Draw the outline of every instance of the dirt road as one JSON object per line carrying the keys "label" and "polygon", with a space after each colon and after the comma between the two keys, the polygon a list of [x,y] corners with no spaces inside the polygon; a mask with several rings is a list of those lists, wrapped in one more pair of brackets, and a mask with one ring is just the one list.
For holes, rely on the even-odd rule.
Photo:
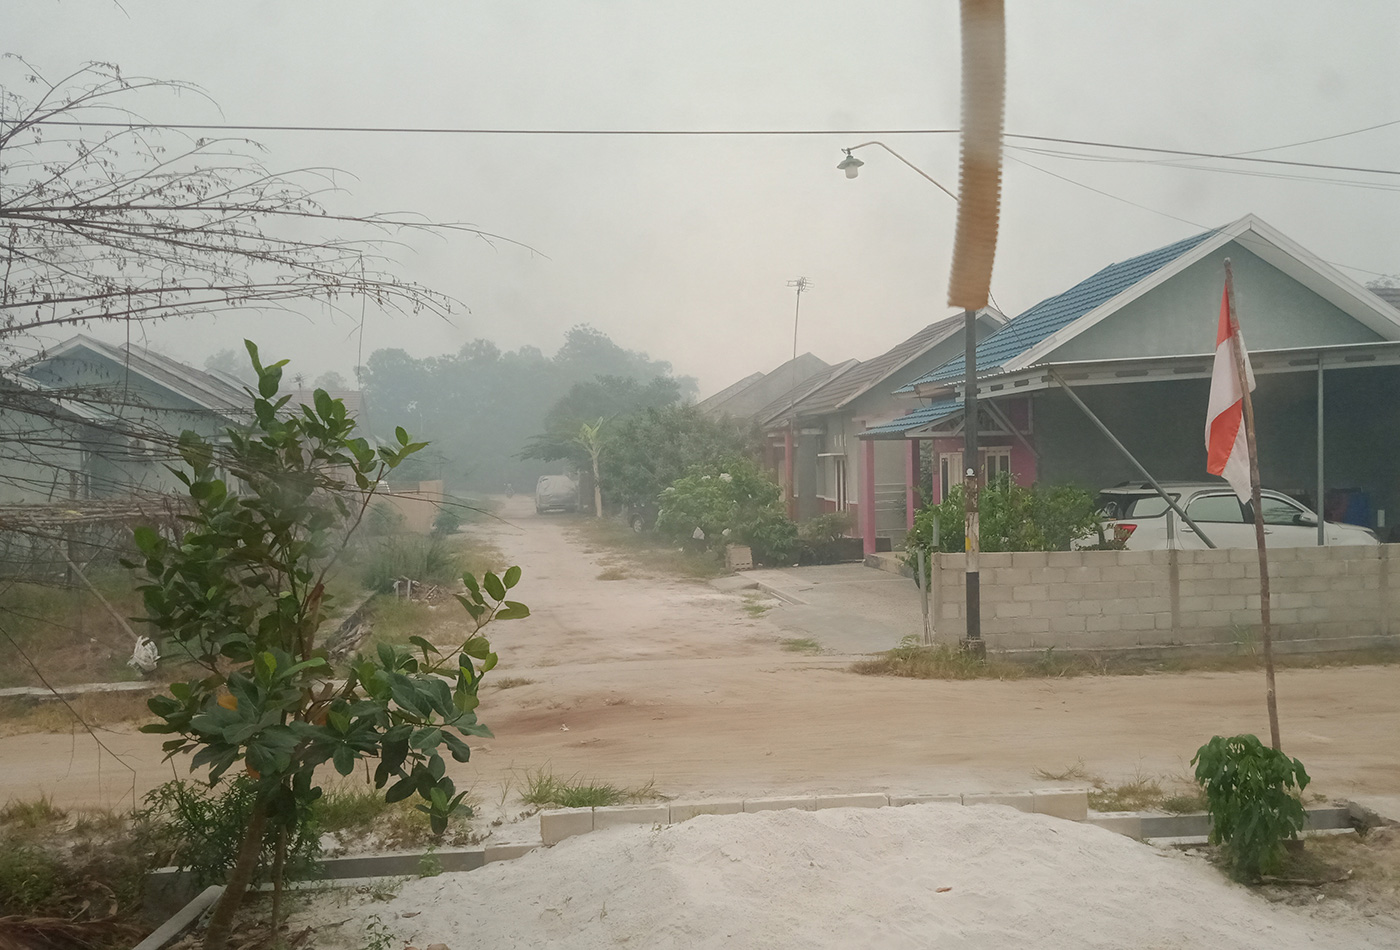
{"label": "dirt road", "polygon": [[[1035,770],[1060,771],[1076,763],[1109,781],[1184,776],[1194,750],[1213,734],[1266,733],[1262,673],[1163,674],[1001,682],[908,681],[846,673],[847,656],[803,656],[780,648],[792,627],[779,621],[783,605],[754,617],[742,595],[628,566],[576,539],[567,517],[534,515],[529,499],[516,497],[504,514],[508,523],[480,527],[524,574],[516,593],[534,612],[528,620],[500,624],[491,638],[503,661],[493,676],[527,678],[530,684],[483,691],[482,718],[496,731],[457,772],[482,800],[506,800],[526,770],[540,769],[631,786],[652,781],[669,795],[753,795],[852,790],[973,791],[1044,785]],[[1280,671],[1278,691],[1285,749],[1303,760],[1322,793],[1395,795],[1400,786],[1400,694],[1395,667]],[[171,766],[159,764],[158,740],[123,731],[100,733],[134,775],[84,736],[25,735],[0,739],[0,801],[46,792],[63,804],[115,804],[171,777]],[[913,586],[889,589],[914,597]]]}

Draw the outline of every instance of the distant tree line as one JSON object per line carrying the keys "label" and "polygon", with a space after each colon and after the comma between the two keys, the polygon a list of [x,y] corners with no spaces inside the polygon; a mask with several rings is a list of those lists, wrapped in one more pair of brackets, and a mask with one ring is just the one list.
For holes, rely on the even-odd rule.
{"label": "distant tree line", "polygon": [[401,349],[381,349],[369,356],[362,377],[372,428],[389,419],[402,422],[433,445],[401,467],[403,478],[443,478],[451,488],[497,492],[510,482],[518,491],[531,491],[537,475],[583,467],[586,454],[570,441],[578,436],[580,423],[609,419],[636,409],[674,406],[694,398],[696,380],[673,375],[671,363],[620,346],[599,330],[577,324],[566,333],[563,345],[552,357],[533,345],[506,352],[486,339],[473,340],[454,354],[416,359]]}

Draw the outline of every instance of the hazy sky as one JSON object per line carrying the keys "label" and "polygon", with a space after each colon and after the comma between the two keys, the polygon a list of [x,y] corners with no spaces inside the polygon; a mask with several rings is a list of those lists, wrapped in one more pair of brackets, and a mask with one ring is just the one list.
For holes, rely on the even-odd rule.
{"label": "hazy sky", "polygon": [[[469,222],[537,248],[541,255],[458,237],[397,251],[400,274],[460,298],[471,308],[447,324],[432,318],[369,315],[364,351],[396,345],[419,357],[452,351],[474,337],[554,351],[568,326],[584,321],[699,378],[702,396],[791,355],[794,277],[808,276],[815,288],[803,297],[799,346],[831,362],[872,356],[951,311],[945,300],[955,209],[952,200],[876,147],[857,153],[867,164],[852,182],[835,169],[843,148],[876,136],[648,137],[410,135],[256,132],[274,169],[323,164],[345,169],[353,207]],[[156,96],[143,108],[148,118],[262,124],[564,129],[864,130],[956,128],[960,116],[957,2],[590,0],[197,3],[96,0],[7,0],[2,45],[56,77],[87,60],[116,61],[125,72],[199,83],[223,108]],[[1222,0],[1009,2],[1007,132],[1226,153],[1267,149],[1400,120],[1400,4],[1392,0]],[[1026,141],[1009,138],[993,296],[1011,316],[1112,262],[1253,212],[1362,283],[1400,270],[1400,177],[1263,166],[1233,166],[1067,146],[1043,146],[1116,161],[1074,159],[1028,151]],[[295,371],[349,373],[355,361],[354,321],[308,311],[308,319],[252,315],[148,328],[149,342],[195,364],[251,335],[267,354],[293,357]],[[1400,170],[1400,123],[1383,129],[1265,153],[1265,157]],[[954,191],[957,185],[956,135],[878,136]]]}

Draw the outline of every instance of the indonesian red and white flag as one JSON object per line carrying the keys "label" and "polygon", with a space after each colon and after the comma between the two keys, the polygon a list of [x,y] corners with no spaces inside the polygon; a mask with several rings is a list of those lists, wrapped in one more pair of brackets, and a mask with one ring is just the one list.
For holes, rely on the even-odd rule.
{"label": "indonesian red and white flag", "polygon": [[[1243,395],[1232,349],[1232,336],[1227,293],[1223,291],[1205,432],[1208,454],[1207,469],[1209,473],[1224,476],[1242,501],[1249,501],[1252,495],[1244,419]],[[1249,358],[1241,336],[1239,343],[1249,390],[1254,391],[1256,384]]]}

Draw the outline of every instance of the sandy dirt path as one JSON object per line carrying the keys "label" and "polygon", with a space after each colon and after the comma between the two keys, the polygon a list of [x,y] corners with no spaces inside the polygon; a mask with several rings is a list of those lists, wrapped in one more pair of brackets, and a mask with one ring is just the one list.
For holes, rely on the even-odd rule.
{"label": "sandy dirt path", "polygon": [[[577,538],[567,517],[535,516],[529,498],[516,497],[501,522],[479,527],[525,573],[516,594],[532,608],[532,618],[496,626],[491,640],[503,660],[493,677],[523,677],[534,682],[508,689],[484,688],[481,715],[497,736],[480,744],[469,765],[454,766],[460,785],[473,787],[482,802],[506,804],[526,771],[539,769],[630,786],[655,781],[658,790],[677,797],[872,790],[940,792],[1024,788],[1039,784],[1036,769],[1058,771],[1075,764],[1110,781],[1186,775],[1194,749],[1213,734],[1266,733],[1262,673],[1169,674],[961,682],[895,680],[848,674],[849,657],[784,652],[779,641],[795,634],[778,620],[782,605],[757,618],[745,610],[745,597],[629,565]],[[1320,793],[1393,795],[1400,786],[1400,693],[1395,666],[1280,671],[1278,689],[1285,748],[1305,762]],[[134,775],[82,734],[0,737],[0,801],[46,792],[62,804],[116,805],[173,776],[170,764],[161,765],[158,739],[119,730],[100,734]],[[627,577],[604,581],[598,576],[621,565]]]}

